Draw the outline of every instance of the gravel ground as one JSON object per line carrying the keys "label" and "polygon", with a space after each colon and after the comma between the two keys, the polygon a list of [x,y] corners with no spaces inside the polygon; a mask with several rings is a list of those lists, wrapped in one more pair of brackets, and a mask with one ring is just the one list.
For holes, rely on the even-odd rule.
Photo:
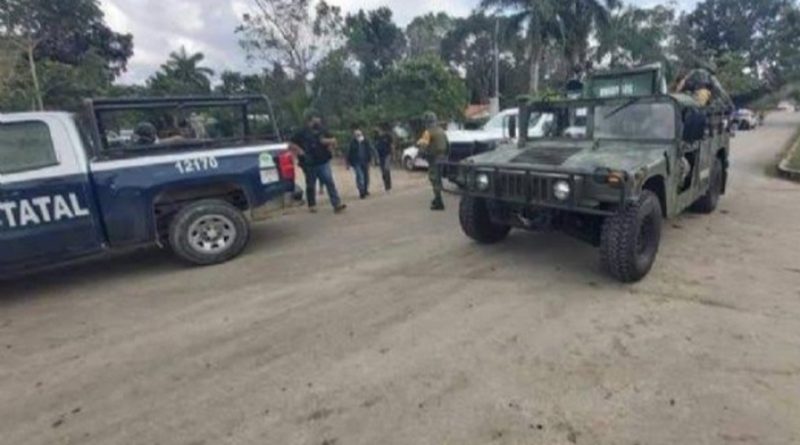
{"label": "gravel ground", "polygon": [[505,244],[487,247],[472,244],[460,232],[453,198],[446,213],[428,213],[429,194],[423,174],[397,173],[399,187],[388,197],[381,192],[365,202],[353,200],[352,179],[339,169],[337,175],[351,206],[345,215],[298,213],[257,226],[246,255],[231,263],[214,268],[186,269],[161,252],[147,251],[0,284],[0,444],[311,444],[779,444],[800,443],[800,185],[768,177],[765,172],[800,121],[796,114],[775,114],[759,130],[738,134],[733,149],[732,183],[718,213],[710,216],[688,215],[667,224],[660,256],[652,274],[643,283],[624,287],[602,274],[595,249],[566,237],[515,232]]}

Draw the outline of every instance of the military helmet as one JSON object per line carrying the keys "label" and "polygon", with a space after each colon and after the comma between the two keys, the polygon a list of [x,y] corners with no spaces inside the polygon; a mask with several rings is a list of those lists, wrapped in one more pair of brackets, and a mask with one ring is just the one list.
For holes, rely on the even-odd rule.
{"label": "military helmet", "polygon": [[691,71],[688,77],[686,86],[688,90],[693,91],[702,88],[710,88],[713,84],[711,75],[709,71],[705,69],[696,69]]}
{"label": "military helmet", "polygon": [[428,111],[423,114],[423,122],[427,125],[433,125],[437,124],[438,120],[438,119],[435,113],[431,111]]}
{"label": "military helmet", "polygon": [[144,121],[145,122],[141,122],[135,127],[133,141],[137,144],[152,144],[156,142],[157,136],[157,132],[156,128],[152,123]]}

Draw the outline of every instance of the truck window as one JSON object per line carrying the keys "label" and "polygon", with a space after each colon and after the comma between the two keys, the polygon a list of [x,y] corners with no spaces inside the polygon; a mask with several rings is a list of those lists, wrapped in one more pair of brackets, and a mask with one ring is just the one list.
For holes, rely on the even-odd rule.
{"label": "truck window", "polygon": [[36,121],[18,122],[0,124],[0,174],[7,174],[40,169],[58,164],[53,144],[48,126],[44,122]]}
{"label": "truck window", "polygon": [[96,113],[96,119],[99,129],[99,155],[123,153],[127,155],[145,154],[152,151],[177,150],[190,150],[202,148],[233,147],[279,140],[275,130],[275,123],[264,102],[243,100],[231,100],[208,98],[182,98],[148,99],[129,101],[122,104],[103,104]]}
{"label": "truck window", "polygon": [[597,139],[637,139],[641,140],[654,139],[674,139],[676,135],[675,111],[672,105],[665,103],[642,103],[626,105],[608,105],[596,107],[594,117],[594,134]]}

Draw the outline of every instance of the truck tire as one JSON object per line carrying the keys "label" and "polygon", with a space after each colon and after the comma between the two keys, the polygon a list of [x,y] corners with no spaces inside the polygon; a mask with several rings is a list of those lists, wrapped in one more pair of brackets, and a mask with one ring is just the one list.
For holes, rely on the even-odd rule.
{"label": "truck tire", "polygon": [[192,264],[201,266],[217,264],[231,260],[242,252],[248,241],[250,232],[248,222],[241,211],[227,202],[220,200],[210,199],[195,202],[183,207],[171,221],[169,229],[169,243],[174,253],[183,260]]}
{"label": "truck tire", "polygon": [[468,196],[464,196],[461,200],[459,210],[459,218],[462,229],[467,236],[480,243],[485,244],[491,244],[499,242],[505,239],[509,234],[511,227],[507,225],[496,224],[491,219],[486,200],[481,198],[477,198]]}
{"label": "truck tire", "polygon": [[705,195],[704,195],[692,205],[691,209],[697,213],[708,214],[712,213],[717,209],[723,188],[724,174],[723,168],[721,160],[717,158],[715,160],[711,170],[709,188]]}
{"label": "truck tire", "polygon": [[659,199],[653,192],[645,189],[637,203],[628,206],[617,214],[606,219],[603,224],[601,238],[601,261],[606,271],[616,279],[624,283],[631,283],[640,281],[649,273],[655,261],[659,248],[663,216]]}

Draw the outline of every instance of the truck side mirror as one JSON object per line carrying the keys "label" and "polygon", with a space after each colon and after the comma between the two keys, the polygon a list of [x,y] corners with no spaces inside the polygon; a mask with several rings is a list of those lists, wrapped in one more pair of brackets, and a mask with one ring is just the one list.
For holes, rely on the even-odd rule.
{"label": "truck side mirror", "polygon": [[517,118],[514,116],[512,116],[508,118],[508,134],[511,139],[516,139],[517,135]]}

